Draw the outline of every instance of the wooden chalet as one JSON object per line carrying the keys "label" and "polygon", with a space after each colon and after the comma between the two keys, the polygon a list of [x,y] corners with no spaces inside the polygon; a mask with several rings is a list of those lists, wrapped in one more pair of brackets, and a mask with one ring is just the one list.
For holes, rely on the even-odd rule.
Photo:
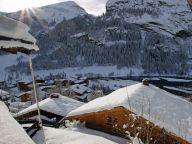
{"label": "wooden chalet", "polygon": [[[40,102],[39,101],[39,105],[41,113],[42,119],[50,121],[53,119],[55,119],[58,121],[59,121],[64,117],[71,111],[77,108],[83,104],[83,103],[66,97],[58,94],[52,94],[50,97]],[[37,106],[36,104],[33,105],[21,111],[17,114],[14,117],[18,120],[29,120],[34,118],[38,115]]]}
{"label": "wooden chalet", "polygon": [[30,86],[28,85],[31,83],[22,82],[24,81],[19,81],[18,83],[17,81],[17,86],[20,91],[22,91],[27,92],[31,90]]}
{"label": "wooden chalet", "polygon": [[31,100],[32,98],[32,92],[30,91],[27,92],[19,93],[15,96],[21,100],[21,102],[26,102]]}
{"label": "wooden chalet", "polygon": [[[148,84],[147,80],[142,84],[138,84],[125,88],[120,89],[114,92],[107,96],[100,98],[94,100],[82,106],[71,112],[67,115],[67,119],[72,121],[77,120],[82,122],[86,122],[86,126],[91,128],[112,134],[119,136],[126,137],[129,133],[133,138],[137,133],[141,140],[145,143],[160,144],[188,144],[192,143],[192,125],[191,121],[186,125],[186,129],[182,132],[182,127],[179,131],[178,128],[177,130],[179,121],[188,120],[192,115],[192,111],[188,108],[192,108],[192,104],[156,87]],[[165,106],[166,104],[171,105],[170,109]],[[180,114],[181,111],[186,113]],[[187,134],[184,136],[180,133]],[[149,104],[149,101],[154,102]],[[143,95],[146,94],[146,97]]]}

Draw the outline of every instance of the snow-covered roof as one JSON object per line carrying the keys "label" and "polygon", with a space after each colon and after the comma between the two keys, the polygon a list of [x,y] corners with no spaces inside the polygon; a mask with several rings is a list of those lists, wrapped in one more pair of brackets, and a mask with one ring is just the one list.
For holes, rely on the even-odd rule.
{"label": "snow-covered roof", "polygon": [[32,92],[30,91],[26,92],[20,92],[13,94],[17,97],[20,97],[26,94],[32,94]]}
{"label": "snow-covered roof", "polygon": [[29,29],[26,25],[22,23],[12,19],[8,18],[4,16],[0,15],[0,49],[5,49],[3,50],[10,48],[18,48],[18,51],[22,51],[26,50],[31,51],[35,51],[39,50],[38,46],[36,46],[36,41],[34,37],[30,34],[28,33]]}
{"label": "snow-covered roof", "polygon": [[0,102],[0,143],[3,144],[34,144],[34,143],[27,134],[24,130],[14,119],[9,112],[8,109],[3,102]]}
{"label": "snow-covered roof", "polygon": [[9,95],[9,93],[5,91],[0,89],[0,96],[4,96]]}
{"label": "snow-covered roof", "polygon": [[72,86],[71,85],[70,89],[79,94],[82,94],[86,92],[87,91],[89,91],[89,88],[83,85],[77,84]]}
{"label": "snow-covered roof", "polygon": [[[40,102],[39,103],[40,109],[51,113],[63,116],[65,116],[70,112],[75,109],[84,104],[85,103],[80,102],[64,96],[59,95],[59,98],[48,98]],[[17,114],[14,116],[16,117],[26,114],[33,111],[37,110],[37,105],[35,104],[21,111]]]}
{"label": "snow-covered roof", "polygon": [[[141,115],[145,118],[161,127],[163,127],[169,131],[174,133],[182,137],[185,135],[188,141],[192,142],[192,104],[185,100],[167,92],[156,87],[152,85],[146,86],[140,83],[131,86],[119,89],[115,91],[107,96],[100,98],[94,100],[84,105],[69,113],[68,116],[73,116],[88,113],[106,110],[111,109],[115,107],[122,106],[131,111],[139,115]],[[150,110],[150,115],[149,113]]]}

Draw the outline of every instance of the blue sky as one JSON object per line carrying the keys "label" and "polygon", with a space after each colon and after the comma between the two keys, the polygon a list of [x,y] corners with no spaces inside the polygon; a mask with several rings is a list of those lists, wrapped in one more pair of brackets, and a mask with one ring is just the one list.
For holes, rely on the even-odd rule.
{"label": "blue sky", "polygon": [[[51,4],[56,3],[63,1],[68,1],[66,0],[0,0],[0,11],[7,12],[12,12],[20,10],[25,8],[32,7],[38,7]],[[103,14],[101,13],[105,12],[105,5],[107,0],[73,0],[77,3],[82,7],[89,13],[91,14],[98,15]]]}

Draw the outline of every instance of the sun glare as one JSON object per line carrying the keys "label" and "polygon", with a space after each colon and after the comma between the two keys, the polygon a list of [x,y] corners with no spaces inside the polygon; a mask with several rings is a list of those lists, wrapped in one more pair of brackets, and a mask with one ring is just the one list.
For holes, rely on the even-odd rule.
{"label": "sun glare", "polygon": [[56,3],[59,1],[57,0],[19,0],[15,1],[11,0],[0,0],[0,11],[8,12],[12,12],[20,10],[29,8],[34,7],[39,7],[45,5]]}

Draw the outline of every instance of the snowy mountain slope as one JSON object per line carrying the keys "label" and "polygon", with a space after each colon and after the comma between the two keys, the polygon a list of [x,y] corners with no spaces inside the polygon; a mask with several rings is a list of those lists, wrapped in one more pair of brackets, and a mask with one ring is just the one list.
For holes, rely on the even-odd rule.
{"label": "snowy mountain slope", "polygon": [[13,13],[9,13],[5,15],[7,16],[23,22],[29,26],[31,27],[33,33],[37,35],[40,31],[45,30],[51,29],[59,23],[64,19],[68,20],[78,16],[87,14],[85,10],[75,3],[75,2],[70,1],[68,2],[64,2],[50,5],[42,7],[37,8],[27,9]]}
{"label": "snowy mountain slope", "polygon": [[111,13],[111,15],[115,15],[117,17],[123,17],[127,22],[139,24],[140,25],[144,28],[150,30],[170,36],[175,34],[179,35],[183,34],[184,31],[186,36],[188,36],[192,34],[192,13],[189,5],[188,0],[157,0],[159,1],[151,0],[133,0],[135,1],[127,0],[109,0],[106,5],[107,13]]}
{"label": "snowy mountain slope", "polygon": [[[39,70],[46,69],[61,69],[64,67],[91,66],[95,65],[102,66],[116,65],[119,67],[136,67],[144,71],[145,74],[163,74],[186,75],[192,69],[192,65],[189,61],[192,54],[192,39],[191,35],[192,25],[190,19],[192,19],[191,13],[192,13],[186,0],[178,1],[180,0],[172,1],[170,0],[166,1],[140,0],[131,1],[125,0],[109,0],[107,4],[107,11],[105,15],[98,17],[94,17],[90,15],[83,15],[68,20],[64,20],[57,24],[54,20],[51,23],[48,12],[44,20],[38,21],[35,16],[31,16],[34,20],[31,26],[32,32],[36,37],[40,48],[40,52],[34,60],[34,68]],[[54,6],[48,6],[50,11],[57,11]],[[58,7],[59,10],[61,8],[57,3]],[[31,22],[25,19],[25,22]],[[42,31],[46,31],[46,33],[41,33]],[[14,68],[18,70],[18,66]]]}

